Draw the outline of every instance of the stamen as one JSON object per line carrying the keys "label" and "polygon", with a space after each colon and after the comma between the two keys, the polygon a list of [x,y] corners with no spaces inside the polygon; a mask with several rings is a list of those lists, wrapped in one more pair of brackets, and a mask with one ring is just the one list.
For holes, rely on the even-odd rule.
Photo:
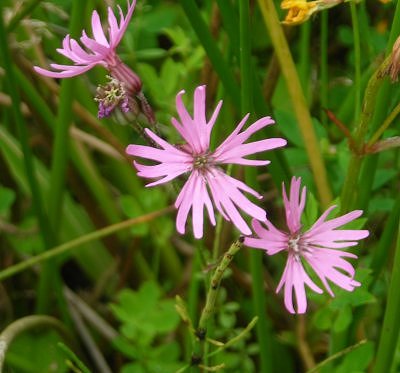
{"label": "stamen", "polygon": [[194,159],[193,164],[194,168],[201,169],[205,168],[207,166],[208,162],[208,156],[206,155],[198,155],[200,156],[195,156]]}
{"label": "stamen", "polygon": [[299,245],[300,235],[298,235],[294,237],[289,239],[288,241],[289,251],[292,251],[294,254],[295,259],[300,262],[300,258],[302,253],[302,248],[300,244]]}
{"label": "stamen", "polygon": [[126,92],[124,83],[119,81],[111,76],[107,76],[109,81],[106,85],[101,85],[97,88],[97,92],[95,97],[95,101],[99,103],[98,117],[101,118],[108,117],[117,106],[120,106],[121,111],[126,112],[130,111],[129,98]]}

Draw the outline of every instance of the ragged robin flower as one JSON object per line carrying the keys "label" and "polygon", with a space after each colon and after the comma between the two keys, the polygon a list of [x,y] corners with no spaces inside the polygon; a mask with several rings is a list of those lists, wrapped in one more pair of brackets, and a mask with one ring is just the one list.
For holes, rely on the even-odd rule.
{"label": "ragged robin flower", "polygon": [[182,101],[183,91],[179,92],[176,98],[176,106],[180,120],[172,119],[173,125],[185,141],[185,145],[177,146],[171,145],[148,129],[144,131],[159,148],[140,145],[129,145],[126,151],[130,155],[158,162],[154,165],[145,165],[133,161],[140,177],[158,179],[146,186],[153,186],[168,182],[183,174],[189,174],[188,178],[178,196],[174,206],[178,209],[176,223],[177,231],[183,235],[189,212],[192,210],[192,223],[195,238],[203,237],[203,213],[205,207],[211,222],[215,226],[214,206],[226,220],[230,221],[245,235],[251,234],[251,230],[237,209],[239,208],[252,217],[256,219],[264,220],[266,216],[265,211],[249,200],[242,192],[248,193],[260,199],[261,195],[241,181],[230,176],[223,170],[222,165],[233,164],[256,166],[266,165],[270,161],[262,160],[252,160],[244,158],[249,155],[281,147],[286,144],[286,140],[279,138],[265,139],[249,143],[245,143],[251,135],[274,122],[270,117],[263,117],[241,132],[249,116],[246,115],[227,139],[213,151],[210,148],[210,142],[211,132],[218,116],[223,101],[219,102],[211,117],[207,122],[205,105],[206,99],[206,86],[198,86],[194,94],[194,116],[190,116]]}
{"label": "ragged robin flower", "polygon": [[[91,21],[93,38],[88,37],[84,29],[80,38],[81,46],[77,40],[71,38],[69,34],[65,37],[62,44],[62,48],[57,49],[57,52],[69,59],[74,63],[70,65],[50,64],[52,70],[48,70],[35,66],[35,71],[45,76],[55,78],[67,78],[76,76],[84,73],[98,65],[105,67],[115,81],[123,84],[127,96],[136,97],[140,102],[143,112],[151,123],[155,123],[154,115],[146,99],[141,91],[142,83],[138,75],[134,72],[125,64],[121,60],[117,54],[116,50],[127,28],[135,8],[136,0],[127,1],[127,12],[125,17],[121,8],[118,6],[120,18],[119,24],[110,6],[108,9],[108,38],[106,37],[101,24],[99,15],[97,11],[93,11]],[[99,117],[102,117],[105,112],[99,104]]]}
{"label": "ragged robin flower", "polygon": [[[245,245],[250,247],[264,250],[269,256],[284,251],[288,254],[286,266],[276,291],[279,292],[284,286],[284,302],[287,309],[290,313],[304,313],[307,308],[307,301],[305,289],[305,285],[318,294],[324,292],[309,276],[304,266],[304,262],[314,271],[329,294],[334,295],[328,280],[347,291],[352,291],[361,284],[354,279],[355,271],[353,267],[345,258],[357,258],[357,255],[341,250],[337,250],[357,245],[357,241],[370,235],[367,230],[336,229],[341,226],[361,216],[362,210],[356,210],[339,217],[328,220],[327,217],[336,206],[329,207],[307,232],[302,230],[301,217],[306,203],[306,187],[301,190],[301,179],[293,177],[291,183],[289,199],[283,186],[283,198],[286,215],[287,231],[278,230],[268,219],[263,222],[264,226],[258,220],[253,220],[253,228],[258,238],[245,237]],[[294,306],[293,294],[296,299],[296,310]]]}

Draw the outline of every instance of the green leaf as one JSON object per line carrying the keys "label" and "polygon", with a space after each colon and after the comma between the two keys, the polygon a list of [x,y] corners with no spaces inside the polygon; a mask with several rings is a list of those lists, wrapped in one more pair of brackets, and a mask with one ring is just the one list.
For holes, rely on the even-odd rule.
{"label": "green leaf", "polygon": [[313,319],[313,323],[316,327],[317,329],[322,330],[328,330],[331,328],[333,321],[333,317],[334,315],[333,310],[328,307],[323,307],[318,309],[314,315]]}
{"label": "green leaf", "polygon": [[[140,205],[137,201],[137,199],[130,195],[122,195],[120,198],[120,204],[121,208],[124,213],[128,218],[132,218],[137,217],[144,214],[144,212]],[[141,224],[134,226],[129,230],[136,236],[146,236],[149,232],[149,226],[146,224]]]}
{"label": "green leaf", "polygon": [[122,373],[148,373],[144,367],[139,363],[137,362],[133,362],[135,363],[130,363],[123,366],[121,372]]}
{"label": "green leaf", "polygon": [[[60,373],[67,372],[67,368],[65,362],[65,355],[57,348],[57,344],[61,339],[59,335],[52,330],[48,331],[45,331],[20,334],[12,343],[9,350],[10,356],[13,357],[13,364],[8,359],[6,354],[6,364],[9,368],[15,364],[18,364],[16,356],[20,357],[23,362],[28,360],[31,367],[34,372],[55,372]],[[15,370],[6,368],[5,371],[11,371],[20,372],[17,368]]]}
{"label": "green leaf", "polygon": [[308,191],[307,196],[307,200],[304,212],[301,218],[303,226],[304,231],[310,228],[314,224],[318,217],[318,203],[316,199],[312,193]]}
{"label": "green leaf", "polygon": [[74,365],[78,369],[83,373],[90,373],[90,371],[83,362],[79,359],[75,353],[64,344],[60,342],[59,341],[58,346],[59,348]]}
{"label": "green leaf", "polygon": [[279,126],[279,129],[283,134],[289,141],[290,145],[294,145],[299,148],[304,149],[304,144],[295,117],[291,111],[287,111],[280,109],[276,109],[274,112],[274,117]]}
{"label": "green leaf", "polygon": [[181,63],[175,63],[171,58],[167,58],[163,64],[161,69],[160,78],[163,83],[163,87],[167,95],[170,96],[177,93],[178,90],[177,85],[181,78],[182,73],[184,69]]}
{"label": "green leaf", "polygon": [[15,200],[16,195],[14,191],[11,189],[0,186],[0,216],[6,216],[8,212]]}
{"label": "green leaf", "polygon": [[367,342],[350,352],[343,358],[343,362],[340,366],[336,368],[335,373],[349,373],[364,372],[367,368],[373,357],[374,353],[374,342]]}
{"label": "green leaf", "polygon": [[139,60],[148,60],[159,59],[167,56],[168,52],[164,49],[160,48],[149,48],[147,49],[139,50],[135,51],[135,57]]}
{"label": "green leaf", "polygon": [[344,331],[350,324],[352,320],[352,311],[351,307],[347,305],[347,306],[343,307],[340,309],[336,318],[333,325],[333,330],[337,333]]}
{"label": "green leaf", "polygon": [[129,289],[125,289],[121,291],[118,297],[119,303],[111,305],[111,309],[116,317],[122,322],[120,329],[123,335],[129,339],[134,341],[138,344],[145,345],[149,345],[155,337],[169,332],[175,329],[179,323],[179,316],[174,307],[174,301],[170,299],[164,300],[161,299],[161,291],[157,284],[153,282],[145,282],[137,292]]}

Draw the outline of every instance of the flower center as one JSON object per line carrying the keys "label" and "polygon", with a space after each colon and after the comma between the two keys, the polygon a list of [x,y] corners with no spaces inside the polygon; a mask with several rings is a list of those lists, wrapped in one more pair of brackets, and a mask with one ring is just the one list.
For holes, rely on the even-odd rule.
{"label": "flower center", "polygon": [[299,244],[300,236],[301,235],[298,235],[293,238],[290,238],[288,242],[289,248],[289,250],[291,250],[296,254],[300,254],[301,252],[301,248]]}
{"label": "flower center", "polygon": [[208,161],[207,156],[205,155],[201,155],[194,157],[194,161],[193,164],[195,168],[203,168],[207,165]]}
{"label": "flower center", "polygon": [[210,153],[207,153],[203,154],[193,155],[193,168],[198,170],[204,172],[208,170],[210,166],[212,166],[213,161],[211,155],[210,157]]}
{"label": "flower center", "polygon": [[299,261],[304,254],[306,254],[309,256],[313,255],[312,254],[312,249],[302,237],[300,233],[291,236],[288,241],[288,250],[293,253],[296,260]]}
{"label": "flower center", "polygon": [[128,112],[130,109],[128,96],[127,96],[124,83],[119,81],[113,77],[107,76],[109,81],[106,85],[102,85],[98,87],[95,99],[99,104],[99,110],[98,114],[99,118],[108,117],[115,108],[115,107],[119,106],[123,112]]}

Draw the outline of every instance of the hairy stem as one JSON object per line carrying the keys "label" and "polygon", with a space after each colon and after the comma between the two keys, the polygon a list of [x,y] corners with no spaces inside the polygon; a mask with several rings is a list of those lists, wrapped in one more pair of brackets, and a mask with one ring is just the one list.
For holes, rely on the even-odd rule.
{"label": "hairy stem", "polygon": [[220,284],[223,274],[233,259],[235,254],[239,251],[243,243],[243,237],[241,237],[231,245],[228,251],[224,255],[221,261],[213,274],[207,294],[206,303],[202,311],[198,325],[195,334],[196,338],[194,344],[193,353],[191,359],[191,364],[195,367],[202,363],[204,356],[205,345],[207,333],[207,326],[210,319],[213,314]]}

